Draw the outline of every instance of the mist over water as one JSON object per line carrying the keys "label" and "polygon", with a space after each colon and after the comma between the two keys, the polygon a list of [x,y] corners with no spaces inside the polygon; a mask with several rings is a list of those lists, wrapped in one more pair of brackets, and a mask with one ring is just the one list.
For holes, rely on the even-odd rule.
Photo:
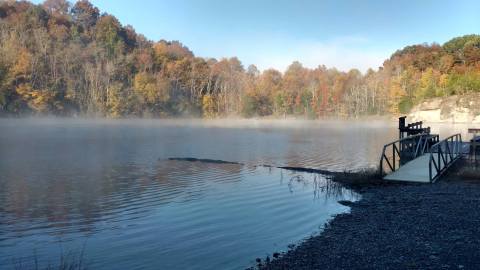
{"label": "mist over water", "polygon": [[[299,166],[341,171],[373,166],[377,164],[378,147],[396,137],[396,123],[378,122],[274,120],[119,120],[50,119],[42,120],[1,120],[5,131],[3,144],[14,144],[15,147],[4,148],[16,152],[8,154],[8,159],[34,155],[36,151],[51,151],[68,159],[69,157],[95,159],[95,163],[110,162],[110,157],[129,161],[142,160],[150,162],[169,157],[187,157],[208,158],[239,162],[255,165],[264,164],[279,166]],[[79,144],[83,145],[82,156],[78,157],[70,151]],[[96,156],[86,151],[97,151]]]}
{"label": "mist over water", "polygon": [[[92,269],[118,269],[118,265],[131,269],[242,269],[253,264],[254,259],[278,251],[286,250],[288,245],[299,241],[320,229],[331,216],[349,209],[337,203],[340,199],[355,200],[359,196],[343,188],[329,189],[330,182],[323,176],[258,166],[264,164],[276,166],[295,166],[340,171],[371,167],[377,164],[381,146],[396,136],[396,123],[382,122],[224,120],[220,121],[172,120],[2,119],[0,126],[0,268],[11,268],[13,258],[31,261],[34,254],[44,263],[57,261],[62,252],[73,250],[78,252],[85,246],[85,260]],[[239,162],[244,164],[218,164],[167,160],[171,157],[191,157]]]}

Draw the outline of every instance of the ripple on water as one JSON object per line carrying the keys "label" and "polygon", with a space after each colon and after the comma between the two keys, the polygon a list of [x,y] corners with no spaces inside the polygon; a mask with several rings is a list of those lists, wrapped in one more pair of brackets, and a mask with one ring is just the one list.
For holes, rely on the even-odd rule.
{"label": "ripple on water", "polygon": [[[183,125],[170,126],[154,121],[144,125],[119,121],[114,124],[90,122],[56,121],[46,125],[38,122],[0,120],[0,249],[0,268],[11,265],[12,257],[31,257],[36,253],[41,262],[56,261],[64,251],[79,251],[85,244],[85,257],[91,269],[117,269],[118,265],[131,269],[185,268],[192,269],[243,269],[256,258],[287,248],[288,244],[295,243],[314,232],[333,215],[349,209],[335,202],[340,199],[355,199],[356,195],[345,191],[338,194],[317,188],[328,183],[322,176],[255,166],[263,164],[278,166],[294,166],[343,171],[346,165],[353,169],[377,163],[378,151],[370,153],[367,149],[376,149],[397,134],[382,128],[354,126],[342,128],[334,124],[310,122],[298,128],[275,127],[257,128],[207,128],[200,125]],[[172,161],[168,157],[194,157],[241,162],[249,165]]]}
{"label": "ripple on water", "polygon": [[[1,248],[0,262],[6,264],[17,254],[32,252],[36,249],[37,256],[42,260],[51,260],[60,240],[64,248],[77,247],[86,241],[85,255],[93,268],[114,269],[117,264],[133,269],[178,268],[202,269],[217,268],[240,269],[249,265],[253,258],[286,249],[287,244],[296,242],[318,230],[320,226],[334,214],[348,209],[335,202],[339,199],[354,199],[355,194],[345,195],[340,198],[332,197],[325,193],[315,196],[315,185],[327,185],[328,181],[320,175],[297,173],[279,169],[231,164],[209,164],[197,162],[169,161],[158,161],[148,174],[142,173],[142,168],[130,166],[125,170],[138,170],[127,174],[120,168],[109,171],[106,178],[97,179],[96,193],[103,194],[82,208],[81,192],[70,192],[71,196],[62,206],[66,214],[53,220],[48,209],[37,209],[29,214],[16,217],[14,211],[1,217],[7,221],[0,224]],[[45,249],[35,246],[40,235]],[[131,174],[135,177],[124,177]],[[41,205],[48,208],[48,204]]]}

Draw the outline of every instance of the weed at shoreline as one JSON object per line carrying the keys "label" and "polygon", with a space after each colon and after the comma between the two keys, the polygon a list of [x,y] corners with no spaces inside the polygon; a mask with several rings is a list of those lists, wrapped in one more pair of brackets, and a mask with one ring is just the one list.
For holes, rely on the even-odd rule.
{"label": "weed at shoreline", "polygon": [[88,269],[84,260],[84,253],[85,247],[83,247],[79,254],[71,251],[61,254],[58,262],[53,264],[49,262],[45,265],[40,265],[40,263],[36,251],[35,251],[33,256],[26,261],[25,258],[15,259],[12,260],[14,270],[69,270],[86,270]]}

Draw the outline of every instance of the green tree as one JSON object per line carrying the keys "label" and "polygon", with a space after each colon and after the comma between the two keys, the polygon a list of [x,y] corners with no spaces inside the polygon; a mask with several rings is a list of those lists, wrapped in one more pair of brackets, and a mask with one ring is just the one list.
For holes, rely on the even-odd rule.
{"label": "green tree", "polygon": [[103,15],[98,19],[96,26],[96,33],[95,38],[101,45],[106,51],[107,57],[111,59],[116,55],[122,54],[125,46],[124,42],[121,35],[121,26],[117,19],[110,15]]}

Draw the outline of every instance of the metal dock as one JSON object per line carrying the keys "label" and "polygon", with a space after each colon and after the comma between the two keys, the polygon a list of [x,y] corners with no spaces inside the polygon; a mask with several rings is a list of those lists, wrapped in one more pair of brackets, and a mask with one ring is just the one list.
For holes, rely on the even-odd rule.
{"label": "metal dock", "polygon": [[435,134],[430,134],[430,128],[423,128],[421,122],[405,125],[405,117],[399,118],[399,139],[384,146],[380,161],[380,173],[384,176],[383,179],[389,181],[401,181],[425,183],[431,183],[437,181],[462,155],[470,153],[470,143],[463,143],[461,134],[455,134],[439,141],[439,135]]}

